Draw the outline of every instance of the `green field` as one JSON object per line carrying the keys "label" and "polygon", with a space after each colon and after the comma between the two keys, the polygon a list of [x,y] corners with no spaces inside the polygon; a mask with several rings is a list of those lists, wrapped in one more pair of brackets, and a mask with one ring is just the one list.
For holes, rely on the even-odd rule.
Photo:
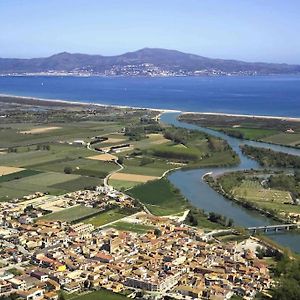
{"label": "green field", "polygon": [[248,127],[250,128],[243,127],[239,127],[235,128],[229,127],[224,128],[216,127],[212,128],[214,129],[224,131],[225,133],[228,132],[229,134],[234,132],[239,133],[241,134],[243,138],[253,140],[259,140],[261,139],[275,134],[279,132],[277,130],[269,129],[254,128]]}
{"label": "green field", "polygon": [[272,135],[261,140],[268,142],[279,144],[294,146],[299,146],[300,144],[300,133],[296,133],[292,134],[288,133],[277,133],[279,134]]}
{"label": "green field", "polygon": [[270,211],[270,210],[275,211],[278,213],[300,213],[300,206],[292,204],[292,199],[289,191],[285,191],[273,189],[266,189],[261,186],[257,181],[244,180],[240,186],[236,187],[231,190],[232,195],[238,198],[247,200],[248,201],[254,203],[261,208]]}
{"label": "green field", "polygon": [[139,234],[143,234],[150,230],[154,228],[154,227],[141,224],[135,224],[121,221],[108,226],[111,227],[121,231],[129,231],[134,232]]}
{"label": "green field", "polygon": [[[59,173],[50,172],[52,173],[39,173],[34,175],[21,178],[10,181],[0,183],[0,200],[9,200],[13,198],[17,198],[37,192],[49,193],[55,195],[64,193],[76,189],[75,186],[70,189],[65,188],[64,184],[67,184],[67,182],[80,178],[80,176],[70,174],[70,175]],[[56,184],[60,184],[62,186],[56,186]],[[91,179],[94,180],[94,178]]]}
{"label": "green field", "polygon": [[160,176],[166,171],[174,167],[166,162],[165,160],[157,159],[153,159],[153,162],[143,165],[141,165],[142,159],[143,158],[138,158],[134,158],[126,159],[124,162],[124,169],[119,173],[128,173],[144,175],[153,176]]}
{"label": "green field", "polygon": [[184,211],[186,208],[186,202],[182,196],[179,191],[175,190],[175,189],[168,180],[163,178],[158,180],[148,182],[144,184],[139,185],[129,190],[128,193],[133,197],[140,200],[153,214],[161,216],[175,214]]}
{"label": "green field", "polygon": [[22,170],[22,171],[10,174],[4,175],[5,176],[0,176],[0,184],[4,182],[6,182],[23,178],[35,175],[41,173],[40,171],[32,170]]}
{"label": "green field", "polygon": [[119,180],[110,179],[109,182],[110,186],[111,184],[115,189],[120,190],[126,190],[132,188],[136,186],[141,183],[131,181],[127,181]]}
{"label": "green field", "polygon": [[52,221],[56,220],[69,222],[73,222],[81,218],[87,217],[92,214],[99,212],[100,212],[100,210],[93,208],[86,207],[86,206],[85,206],[80,205],[65,209],[61,211],[45,215],[39,219],[45,220]]}
{"label": "green field", "polygon": [[54,162],[61,161],[67,161],[77,159],[81,157],[90,156],[93,152],[83,147],[80,147],[68,145],[50,144],[50,150],[34,150],[37,148],[29,148],[29,151],[23,151],[15,153],[8,153],[0,156],[0,165],[12,166],[23,167],[29,167],[41,164],[50,164]]}
{"label": "green field", "polygon": [[128,212],[125,211],[120,209],[114,209],[103,212],[102,212],[90,218],[86,219],[82,222],[87,223],[94,225],[96,227],[98,227],[106,224],[120,219],[125,217],[129,215]]}
{"label": "green field", "polygon": [[[108,122],[83,121],[79,122],[50,123],[37,126],[36,124],[28,123],[9,124],[1,125],[0,132],[0,147],[7,147],[8,145],[12,147],[21,146],[25,146],[34,144],[49,143],[60,141],[89,140],[91,137],[117,131],[121,129],[123,124],[116,122]],[[62,127],[59,129],[38,134],[23,134],[19,132],[39,127]]]}
{"label": "green field", "polygon": [[75,297],[71,297],[68,299],[77,300],[123,300],[128,299],[127,297],[119,294],[113,293],[113,292],[102,289],[101,290],[88,293],[81,295],[76,295]]}
{"label": "green field", "polygon": [[[111,162],[106,162],[84,158],[70,159],[72,158],[66,158],[62,159],[59,159],[55,161],[43,163],[44,164],[37,164],[30,167],[39,170],[48,171],[59,172],[63,173],[65,168],[69,166],[72,170],[72,173],[80,175],[93,177],[104,178],[106,177],[108,173],[118,168],[115,163]],[[97,154],[90,151],[89,154],[91,156]]]}
{"label": "green field", "polygon": [[261,202],[273,202],[282,203],[287,202],[291,203],[292,201],[291,197],[289,192],[285,191],[278,190],[272,189],[266,189],[261,186],[258,182],[249,180],[244,180],[241,185],[237,187],[232,190],[232,194],[240,198],[244,198],[250,201]]}
{"label": "green field", "polygon": [[228,150],[220,152],[213,152],[207,157],[205,157],[199,161],[194,164],[189,165],[192,167],[194,166],[197,167],[207,167],[214,166],[231,165],[236,164],[240,161],[239,160],[238,156],[233,156],[232,152]]}

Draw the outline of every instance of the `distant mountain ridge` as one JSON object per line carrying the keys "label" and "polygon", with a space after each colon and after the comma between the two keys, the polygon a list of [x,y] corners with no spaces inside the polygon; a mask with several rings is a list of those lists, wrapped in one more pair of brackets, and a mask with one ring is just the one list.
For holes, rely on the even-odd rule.
{"label": "distant mountain ridge", "polygon": [[291,74],[300,73],[300,65],[295,65],[271,63],[253,63],[235,60],[214,59],[192,54],[185,53],[175,50],[171,50],[155,48],[144,48],[144,49],[113,56],[92,55],[63,52],[48,57],[27,59],[9,58],[0,58],[0,74],[22,74],[47,73],[55,75],[57,73],[113,75],[131,75],[168,76],[185,75],[189,76],[198,75],[225,75],[244,74],[248,75],[263,74]]}

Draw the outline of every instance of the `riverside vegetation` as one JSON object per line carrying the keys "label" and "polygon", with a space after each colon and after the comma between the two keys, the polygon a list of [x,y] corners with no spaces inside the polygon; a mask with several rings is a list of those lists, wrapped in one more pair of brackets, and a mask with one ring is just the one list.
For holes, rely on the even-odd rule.
{"label": "riverside vegetation", "polygon": [[270,143],[279,144],[292,147],[300,147],[300,121],[286,118],[267,118],[255,116],[224,115],[193,113],[189,113],[180,115],[180,120],[185,122],[194,124],[220,131],[228,135],[236,138],[267,142]]}

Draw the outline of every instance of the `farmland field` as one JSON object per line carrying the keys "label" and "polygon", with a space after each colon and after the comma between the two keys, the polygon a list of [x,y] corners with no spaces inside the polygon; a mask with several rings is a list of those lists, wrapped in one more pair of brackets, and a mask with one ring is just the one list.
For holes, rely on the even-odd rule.
{"label": "farmland field", "polygon": [[114,180],[120,180],[136,182],[145,182],[157,179],[157,177],[153,176],[149,176],[136,174],[122,173],[114,173],[110,178]]}
{"label": "farmland field", "polygon": [[163,179],[148,182],[144,184],[139,185],[129,190],[128,192],[131,196],[140,200],[153,214],[162,216],[167,215],[175,214],[184,211],[186,208],[186,202],[178,191],[170,184],[168,180],[163,178]]}
{"label": "farmland field", "polygon": [[268,142],[279,144],[281,144],[293,146],[299,146],[300,144],[300,133],[288,134],[290,133],[278,133],[280,134],[272,135],[262,139],[263,141]]}
{"label": "farmland field", "polygon": [[123,189],[126,190],[131,188],[141,183],[136,182],[120,180],[117,180],[109,179],[109,184],[113,186],[115,189],[119,190]]}
{"label": "farmland field", "polygon": [[37,192],[49,193],[54,195],[61,194],[83,188],[89,186],[93,186],[98,185],[102,182],[97,178],[83,177],[79,175],[50,172],[43,173],[34,171],[26,170],[29,172],[28,176],[20,176],[20,178],[7,181],[4,182],[0,182],[0,201],[6,200],[10,200],[14,198],[18,198]]}
{"label": "farmland field", "polygon": [[110,172],[118,168],[118,166],[112,162],[95,161],[84,158],[69,159],[68,158],[60,160],[59,159],[50,163],[37,164],[31,167],[37,170],[49,171],[58,172],[64,173],[64,168],[68,167],[72,169],[72,173],[75,174],[86,176],[96,177],[103,178]]}

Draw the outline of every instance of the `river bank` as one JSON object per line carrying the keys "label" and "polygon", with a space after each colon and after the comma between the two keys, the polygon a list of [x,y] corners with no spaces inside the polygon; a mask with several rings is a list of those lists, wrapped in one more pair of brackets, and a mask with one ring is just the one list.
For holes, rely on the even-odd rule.
{"label": "river bank", "polygon": [[[242,141],[216,131],[183,122],[177,120],[178,114],[163,114],[162,121],[168,124],[189,129],[197,130],[208,133],[226,140],[229,144],[239,156],[241,160],[239,166],[215,168],[217,167],[209,167],[192,170],[181,170],[174,172],[168,177],[171,182],[180,189],[181,192],[193,205],[202,209],[206,212],[214,212],[225,216],[234,220],[235,225],[243,227],[249,227],[273,225],[279,222],[256,211],[250,210],[243,207],[239,204],[231,201],[219,194],[210,187],[201,179],[206,173],[221,174],[226,172],[250,169],[262,169],[257,162],[243,155],[240,149],[240,144],[244,142],[249,143],[248,141]],[[300,246],[298,242],[299,235],[291,232],[268,234],[269,238],[285,247],[290,247],[293,251],[300,252]],[[280,147],[281,150],[292,151],[300,155],[300,150]],[[250,142],[259,146],[270,147],[270,144]],[[277,149],[278,147],[273,146]]]}

